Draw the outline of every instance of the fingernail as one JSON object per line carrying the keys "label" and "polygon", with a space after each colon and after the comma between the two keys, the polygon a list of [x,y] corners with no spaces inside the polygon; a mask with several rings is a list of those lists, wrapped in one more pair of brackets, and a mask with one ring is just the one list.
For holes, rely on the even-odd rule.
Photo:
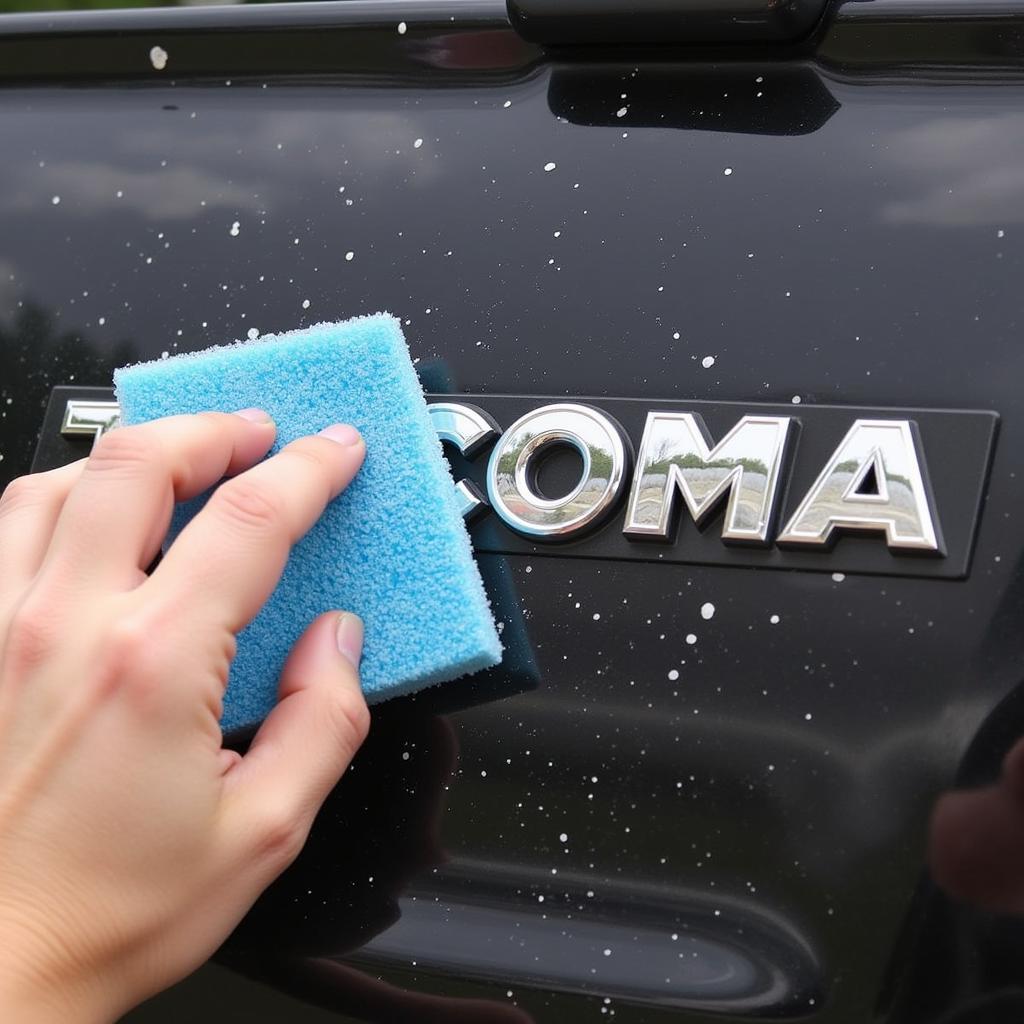
{"label": "fingernail", "polygon": [[267,412],[258,408],[247,408],[234,413],[238,416],[248,421],[256,423],[268,423],[272,422],[271,418]]}
{"label": "fingernail", "polygon": [[350,612],[342,612],[339,617],[336,629],[336,643],[340,652],[354,667],[358,668],[361,659],[363,643],[364,629],[362,619],[357,615]]}
{"label": "fingernail", "polygon": [[350,446],[357,444],[361,440],[361,436],[356,428],[348,424],[335,424],[321,431],[320,435],[343,445]]}

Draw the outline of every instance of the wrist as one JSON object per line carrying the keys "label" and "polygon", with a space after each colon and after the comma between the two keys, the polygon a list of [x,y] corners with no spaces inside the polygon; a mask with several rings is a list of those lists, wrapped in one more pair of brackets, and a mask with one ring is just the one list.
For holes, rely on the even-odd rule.
{"label": "wrist", "polygon": [[103,995],[102,986],[97,978],[75,980],[70,972],[47,969],[44,958],[35,958],[28,950],[28,945],[0,931],[0,1020],[29,1024],[109,1024],[117,1015]]}

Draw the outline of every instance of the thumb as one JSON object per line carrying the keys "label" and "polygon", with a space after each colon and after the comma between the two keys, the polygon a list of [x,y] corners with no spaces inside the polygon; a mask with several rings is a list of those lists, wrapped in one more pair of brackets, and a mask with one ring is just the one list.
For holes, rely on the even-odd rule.
{"label": "thumb", "polygon": [[279,687],[279,702],[256,734],[246,755],[224,776],[227,797],[247,820],[241,832],[259,840],[266,833],[272,847],[284,847],[286,861],[296,856],[321,805],[343,774],[369,730],[369,713],[359,685],[358,664],[362,652],[363,626],[361,619],[351,612],[329,612],[316,619],[295,645],[283,669]]}

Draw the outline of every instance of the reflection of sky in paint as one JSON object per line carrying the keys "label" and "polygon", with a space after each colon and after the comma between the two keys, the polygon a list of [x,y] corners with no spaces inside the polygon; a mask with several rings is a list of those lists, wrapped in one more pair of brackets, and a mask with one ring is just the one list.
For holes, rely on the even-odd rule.
{"label": "reflection of sky in paint", "polygon": [[[0,319],[28,297],[105,339],[131,337],[147,355],[246,336],[249,329],[276,330],[353,313],[389,309],[406,319],[414,356],[446,358],[462,389],[550,394],[655,394],[660,397],[786,399],[793,395],[899,405],[908,364],[891,359],[895,341],[920,357],[935,348],[939,331],[957,330],[965,343],[991,337],[999,296],[1017,287],[1021,260],[995,235],[1024,215],[1024,122],[1016,86],[905,85],[898,92],[829,80],[841,108],[820,130],[805,136],[756,136],[639,126],[586,128],[557,120],[547,104],[548,74],[541,72],[514,82],[469,82],[459,89],[377,88],[336,79],[309,88],[273,82],[171,87],[163,81],[140,91],[9,89],[0,99],[0,213],[18,285],[0,296]],[[1002,348],[1000,386],[1015,378],[1024,349]],[[956,249],[937,244],[932,229],[956,233]],[[700,357],[714,351],[714,373],[701,371]],[[611,112],[621,107],[620,87],[607,97]],[[568,360],[556,383],[553,360]]]}
{"label": "reflection of sky in paint", "polygon": [[[164,124],[113,136],[108,152],[83,157],[79,134],[73,131],[63,143],[57,138],[44,148],[50,159],[15,162],[0,196],[0,213],[43,209],[59,194],[64,211],[74,218],[97,216],[128,209],[152,221],[200,217],[204,207],[222,207],[234,211],[273,214],[300,198],[282,187],[282,177],[295,174],[294,161],[301,160],[302,176],[319,175],[343,185],[348,165],[362,173],[397,175],[416,169],[409,187],[429,183],[438,173],[432,161],[419,158],[412,141],[423,128],[412,115],[380,112],[373,119],[374,133],[362,129],[364,114],[270,110],[261,117],[244,116],[235,131],[225,130],[222,109],[203,110],[193,119],[186,105],[179,110],[152,111],[152,119],[165,118]],[[81,111],[76,129],[104,133],[110,119],[100,111]]]}
{"label": "reflection of sky in paint", "polygon": [[[881,209],[882,220],[895,224],[924,224],[943,227],[1024,224],[1024,114],[1012,113],[998,115],[982,114],[983,103],[977,116],[941,116],[928,119],[901,132],[899,140],[880,145],[884,161],[892,170],[912,173],[916,179],[914,193],[887,202]],[[978,153],[984,154],[984,160],[979,162]]]}

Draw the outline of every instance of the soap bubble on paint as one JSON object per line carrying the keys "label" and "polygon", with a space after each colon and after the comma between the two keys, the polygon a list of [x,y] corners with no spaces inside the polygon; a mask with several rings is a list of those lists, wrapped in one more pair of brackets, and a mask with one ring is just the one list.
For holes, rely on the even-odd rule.
{"label": "soap bubble on paint", "polygon": [[843,582],[846,578],[844,573],[838,572],[832,573],[832,580],[837,583]]}
{"label": "soap bubble on paint", "polygon": [[250,341],[255,340],[259,335],[259,330],[254,327],[247,330],[247,337]]}
{"label": "soap bubble on paint", "polygon": [[733,173],[733,167],[726,167],[723,171],[723,176],[731,176]]}
{"label": "soap bubble on paint", "polygon": [[617,118],[621,118],[625,117],[628,111],[627,107],[623,106],[617,110],[616,115]]}
{"label": "soap bubble on paint", "polygon": [[710,602],[705,602],[701,608],[701,615],[704,620],[708,620],[712,619],[715,613],[716,609],[714,604]]}
{"label": "soap bubble on paint", "polygon": [[716,361],[716,356],[708,355],[702,358],[701,363],[702,367],[706,369],[713,367]]}
{"label": "soap bubble on paint", "polygon": [[688,633],[685,638],[685,642],[689,645],[695,645],[697,642],[697,636],[692,633]]}
{"label": "soap bubble on paint", "polygon": [[51,203],[58,206],[61,201],[61,197],[58,195],[54,195],[51,199]]}
{"label": "soap bubble on paint", "polygon": [[348,251],[345,255],[345,260],[351,262],[354,258],[355,254],[354,251]]}
{"label": "soap bubble on paint", "polygon": [[545,172],[550,172],[556,170],[557,164],[552,161],[545,164],[543,168]]}
{"label": "soap bubble on paint", "polygon": [[678,680],[680,675],[679,671],[673,668],[669,671],[667,675],[669,680],[674,682]]}
{"label": "soap bubble on paint", "polygon": [[780,620],[780,616],[777,614],[772,614],[769,619],[769,622],[773,625],[779,624]]}
{"label": "soap bubble on paint", "polygon": [[424,140],[421,138],[417,138],[414,142],[414,148],[417,149],[421,148]]}
{"label": "soap bubble on paint", "polygon": [[310,306],[310,301],[308,298],[303,300],[302,304],[302,308],[307,310]]}
{"label": "soap bubble on paint", "polygon": [[237,237],[240,232],[240,221],[234,221],[229,229],[229,233],[231,237]]}
{"label": "soap bubble on paint", "polygon": [[166,50],[158,45],[154,45],[149,52],[149,57],[151,64],[154,69],[159,71],[164,70],[167,64],[169,56]]}

